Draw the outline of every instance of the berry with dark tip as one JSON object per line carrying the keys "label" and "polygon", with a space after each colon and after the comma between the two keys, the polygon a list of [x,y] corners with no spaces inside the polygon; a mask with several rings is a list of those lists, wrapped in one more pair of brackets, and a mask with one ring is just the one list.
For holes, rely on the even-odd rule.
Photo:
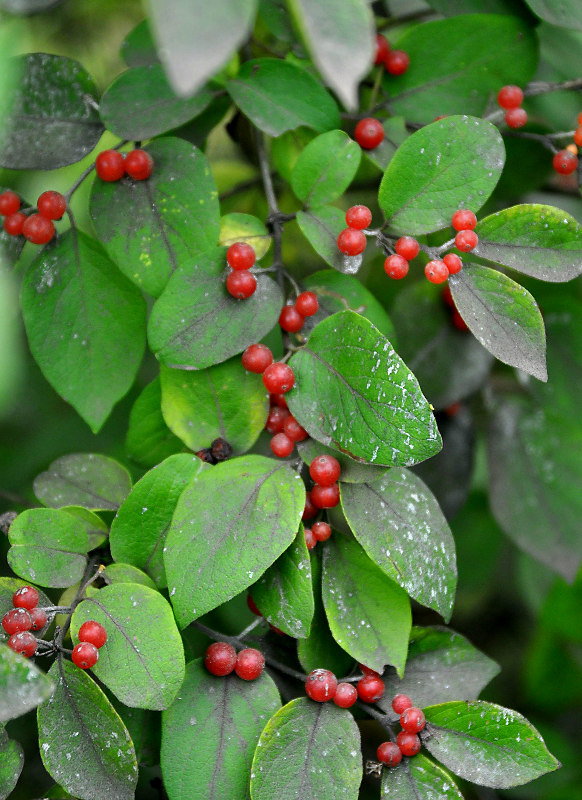
{"label": "berry with dark tip", "polygon": [[78,638],[80,642],[87,642],[92,644],[99,649],[106,643],[108,637],[107,632],[103,625],[93,620],[88,620],[81,625],[78,632]]}
{"label": "berry with dark tip", "polygon": [[421,748],[421,743],[419,738],[416,734],[402,731],[397,736],[397,744],[403,755],[411,757],[417,754]]}
{"label": "berry with dark tip", "polygon": [[382,742],[377,749],[377,758],[381,763],[391,767],[399,764],[402,759],[402,753],[398,745],[392,742]]}
{"label": "berry with dark tip", "polygon": [[341,708],[348,708],[354,705],[358,698],[357,690],[353,684],[344,682],[338,684],[333,700],[336,705]]}
{"label": "berry with dark tip", "polygon": [[281,328],[286,332],[293,333],[300,331],[304,324],[305,320],[304,316],[302,316],[294,305],[285,305],[281,310],[278,321]]}
{"label": "berry with dark tip", "polygon": [[418,241],[412,237],[406,236],[398,238],[395,244],[395,248],[396,254],[409,261],[413,259],[418,255],[420,248]]}
{"label": "berry with dark tip", "polygon": [[154,161],[150,154],[141,149],[135,149],[126,154],[124,166],[126,174],[135,180],[145,180],[151,176],[154,166]]}
{"label": "berry with dark tip", "polygon": [[332,508],[338,505],[340,500],[339,487],[337,483],[327,486],[323,486],[316,484],[311,491],[311,499],[315,506],[321,509],[326,508]]}
{"label": "berry with dark tip", "polygon": [[272,437],[270,441],[270,447],[274,455],[280,458],[284,458],[289,456],[293,452],[295,444],[293,440],[288,437],[284,432],[279,432]]}
{"label": "berry with dark tip", "polygon": [[317,702],[326,702],[333,699],[337,690],[337,679],[333,672],[325,669],[317,669],[308,674],[305,684],[305,690],[308,697]]}
{"label": "berry with dark tip", "polygon": [[352,228],[344,228],[338,236],[337,241],[338,248],[344,255],[353,256],[361,254],[365,250],[366,244],[366,236],[362,231]]}
{"label": "berry with dark tip", "polygon": [[236,242],[229,247],[226,254],[227,263],[234,270],[248,270],[255,264],[256,258],[255,250],[248,244],[244,242]]}
{"label": "berry with dark tip", "polygon": [[125,174],[125,160],[123,155],[116,150],[110,149],[99,153],[95,161],[95,165],[97,176],[102,180],[108,182],[115,182],[120,180]]}
{"label": "berry with dark tip", "polygon": [[469,252],[477,246],[478,242],[478,236],[473,230],[460,230],[455,237],[455,246],[463,252]]}
{"label": "berry with dark tip", "polygon": [[4,218],[3,229],[10,235],[15,236],[22,235],[24,223],[27,219],[26,215],[21,212],[17,212]]}
{"label": "berry with dark tip", "polygon": [[0,215],[5,216],[9,216],[18,212],[21,206],[21,201],[19,195],[10,190],[0,193]]}
{"label": "berry with dark tip", "polygon": [[385,135],[383,126],[381,122],[374,118],[368,117],[359,121],[356,126],[354,136],[357,143],[364,149],[375,149],[383,140]]}
{"label": "berry with dark tip", "polygon": [[297,421],[294,416],[290,415],[285,420],[283,426],[283,432],[294,442],[299,442],[308,438],[309,434]]}
{"label": "berry with dark tip", "polygon": [[39,598],[39,593],[37,589],[31,586],[24,586],[17,590],[13,595],[12,599],[14,607],[26,609],[30,611],[38,606]]}
{"label": "berry with dark tip", "polygon": [[326,522],[320,521],[312,524],[312,530],[315,537],[317,541],[324,541],[328,540],[331,536],[332,532],[331,526]]}
{"label": "berry with dark tip", "polygon": [[392,701],[392,708],[394,712],[400,715],[405,711],[413,706],[412,700],[406,695],[401,693],[395,696]]}
{"label": "berry with dark tip", "polygon": [[254,275],[247,271],[231,271],[227,278],[226,285],[227,291],[235,298],[240,300],[247,299],[255,293],[257,286],[257,281]]}
{"label": "berry with dark tip", "polygon": [[505,85],[499,91],[497,97],[497,101],[500,107],[504,109],[513,109],[521,106],[524,98],[524,94],[520,87],[513,85]]}
{"label": "berry with dark tip", "polygon": [[390,74],[395,76],[403,74],[407,71],[410,64],[410,59],[407,53],[401,50],[391,50],[388,54],[385,60],[385,65],[386,69]]}
{"label": "berry with dark tip", "polygon": [[454,253],[450,253],[443,257],[443,261],[446,266],[448,270],[450,275],[457,274],[462,268],[462,261],[460,257]]}
{"label": "berry with dark tip", "polygon": [[449,273],[446,264],[441,260],[430,260],[425,266],[425,275],[430,282],[436,284],[440,284],[447,280]]}
{"label": "berry with dark tip", "polygon": [[218,437],[211,443],[210,450],[215,462],[219,463],[226,460],[231,457],[233,450],[232,446],[222,437]]}
{"label": "berry with dark tip", "polygon": [[341,472],[341,466],[338,460],[332,455],[323,454],[313,459],[309,467],[310,475],[314,482],[322,486],[330,486],[336,483],[340,476]]}
{"label": "berry with dark tip", "polygon": [[230,674],[234,669],[237,658],[236,652],[233,646],[225,642],[215,642],[207,647],[204,657],[204,663],[207,670],[212,674],[216,676],[224,676]]}
{"label": "berry with dark tip", "polygon": [[22,232],[26,239],[32,243],[40,245],[48,243],[54,237],[55,229],[53,222],[38,214],[30,214],[23,223]]}
{"label": "berry with dark tip", "polygon": [[294,386],[295,378],[293,371],[290,366],[282,362],[275,362],[269,365],[263,373],[263,382],[268,392],[272,394],[286,393]]}
{"label": "berry with dark tip", "polygon": [[36,607],[36,608],[30,610],[29,614],[30,613],[32,621],[32,625],[31,630],[41,630],[47,623],[48,618],[46,612],[41,608]]}
{"label": "berry with dark tip", "polygon": [[96,646],[88,642],[81,642],[73,648],[71,657],[74,664],[81,669],[90,669],[97,663],[99,656],[99,652]]}
{"label": "berry with dark tip", "polygon": [[396,280],[403,279],[408,274],[409,268],[409,264],[407,260],[398,254],[386,257],[384,264],[384,270],[388,276]]}
{"label": "berry with dark tip", "polygon": [[476,215],[471,211],[467,209],[460,209],[454,213],[452,217],[452,226],[456,231],[473,230],[477,223]]}
{"label": "berry with dark tip", "polygon": [[295,309],[304,317],[309,317],[315,315],[319,308],[319,303],[316,294],[310,291],[305,291],[299,294],[295,302]]}
{"label": "berry with dark tip", "polygon": [[34,656],[37,648],[37,641],[33,634],[27,631],[12,634],[7,643],[10,648],[15,652],[20,654],[28,658]]}
{"label": "berry with dark tip", "polygon": [[256,374],[262,374],[267,367],[273,363],[273,356],[271,351],[265,344],[252,344],[242,353],[242,364],[245,369]]}
{"label": "berry with dark tip", "polygon": [[356,205],[351,207],[346,211],[345,218],[348,227],[360,230],[367,229],[372,220],[372,214],[369,208],[364,205]]}
{"label": "berry with dark tip", "polygon": [[270,407],[270,409],[265,426],[265,429],[272,434],[280,433],[283,429],[283,425],[285,421],[290,415],[288,409],[277,406]]}
{"label": "berry with dark tip", "polygon": [[572,173],[577,169],[578,163],[578,159],[576,155],[565,149],[554,154],[552,163],[555,171],[563,175],[568,175]]}
{"label": "berry with dark tip", "polygon": [[258,650],[254,648],[247,648],[242,650],[238,653],[234,667],[236,673],[242,680],[251,681],[257,679],[263,671],[265,664],[265,659],[262,653]]}
{"label": "berry with dark tip", "polygon": [[506,123],[510,128],[517,129],[522,127],[528,122],[528,115],[524,108],[513,108],[515,109],[510,109],[505,112],[504,117]]}
{"label": "berry with dark tip", "polygon": [[426,722],[424,713],[421,709],[413,706],[409,707],[400,715],[400,723],[404,731],[411,733],[417,733],[424,729]]}
{"label": "berry with dark tip", "polygon": [[37,203],[37,207],[40,214],[47,219],[56,220],[60,220],[63,216],[66,210],[66,199],[59,191],[44,191],[39,197]]}
{"label": "berry with dark tip", "polygon": [[304,528],[305,540],[308,551],[314,549],[317,543],[317,540],[311,528]]}
{"label": "berry with dark tip", "polygon": [[385,685],[383,680],[377,675],[365,675],[357,684],[358,697],[364,702],[370,703],[374,703],[381,699],[385,690]]}
{"label": "berry with dark tip", "polygon": [[2,621],[2,625],[5,631],[9,636],[15,634],[26,631],[29,631],[32,627],[32,619],[28,610],[23,608],[13,608],[4,614]]}

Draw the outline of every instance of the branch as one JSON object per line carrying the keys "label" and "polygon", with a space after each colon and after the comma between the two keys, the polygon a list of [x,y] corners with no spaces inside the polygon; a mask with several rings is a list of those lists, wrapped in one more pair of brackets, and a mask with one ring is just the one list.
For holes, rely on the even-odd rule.
{"label": "branch", "polygon": [[283,265],[282,260],[282,239],[283,223],[281,219],[281,214],[275,193],[269,164],[266,153],[264,138],[262,132],[255,128],[256,150],[264,189],[269,209],[269,216],[267,222],[272,234],[273,242],[273,260],[272,265],[277,271],[277,277],[280,288],[284,292],[284,276],[282,270]]}

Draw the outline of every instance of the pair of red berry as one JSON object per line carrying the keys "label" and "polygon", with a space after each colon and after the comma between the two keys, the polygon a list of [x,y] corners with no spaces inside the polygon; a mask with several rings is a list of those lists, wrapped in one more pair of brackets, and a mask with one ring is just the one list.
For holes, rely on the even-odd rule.
{"label": "pair of red berry", "polygon": [[38,608],[39,596],[38,590],[31,586],[24,586],[17,590],[12,597],[14,607],[3,615],[2,624],[5,632],[9,635],[8,646],[14,651],[26,657],[31,657],[35,654],[37,647],[37,639],[30,631],[42,630],[47,622],[47,614],[42,608]]}
{"label": "pair of red berry", "polygon": [[417,734],[424,729],[426,722],[424,714],[420,708],[414,707],[409,697],[403,694],[395,695],[392,704],[393,710],[400,715],[400,723],[403,730],[397,735],[396,742],[384,742],[377,748],[377,757],[380,762],[391,767],[398,765],[401,761],[403,756],[414,756],[420,751],[421,742]]}
{"label": "pair of red berry", "polygon": [[497,96],[497,100],[500,107],[506,111],[504,117],[507,125],[512,128],[521,128],[526,124],[528,119],[527,112],[521,107],[524,97],[523,91],[517,85],[506,85],[500,89]]}
{"label": "pair of red berry", "polygon": [[316,522],[309,528],[304,529],[306,543],[308,550],[314,549],[318,542],[322,542],[328,540],[332,533],[331,527],[327,522],[321,521]]}
{"label": "pair of red berry", "polygon": [[278,320],[281,328],[285,331],[291,333],[295,333],[300,331],[304,324],[306,317],[315,315],[319,308],[319,302],[314,292],[306,291],[299,294],[294,304],[287,304],[282,309]]}
{"label": "pair of red berry", "polygon": [[412,237],[409,236],[399,237],[395,244],[395,254],[388,256],[385,260],[384,265],[384,269],[387,275],[392,278],[398,280],[403,279],[408,274],[409,268],[409,261],[413,259],[418,255],[420,248],[418,241]]}
{"label": "pair of red berry", "polygon": [[270,410],[265,429],[274,434],[270,442],[270,447],[274,455],[280,458],[288,457],[292,453],[296,443],[307,439],[309,435],[287,408],[275,405]]}
{"label": "pair of red berry", "polygon": [[66,199],[60,192],[50,190],[42,193],[37,200],[38,213],[27,215],[20,211],[21,205],[20,197],[14,192],[8,190],[0,195],[0,215],[5,216],[3,227],[7,234],[14,236],[24,235],[27,240],[38,245],[45,244],[52,240],[55,234],[55,228],[53,220],[60,220],[66,211]]}
{"label": "pair of red berry", "polygon": [[265,664],[265,659],[262,653],[254,648],[247,648],[242,650],[237,654],[233,646],[224,642],[215,642],[208,647],[205,653],[204,662],[207,669],[213,675],[222,677],[230,674],[234,671],[238,677],[248,681],[257,679],[263,671]]}
{"label": "pair of red berry", "polygon": [[116,150],[110,149],[100,153],[97,157],[95,163],[96,173],[101,180],[108,182],[117,182],[126,175],[136,180],[145,180],[151,176],[154,166],[154,161],[150,154],[141,149],[134,149],[125,155]]}
{"label": "pair of red berry", "polygon": [[341,472],[341,467],[336,458],[330,455],[320,455],[313,459],[310,465],[310,475],[315,484],[308,494],[311,504],[317,509],[333,508],[338,505],[340,498],[338,482]]}
{"label": "pair of red berry", "polygon": [[357,205],[349,208],[345,215],[346,222],[348,227],[342,230],[338,236],[337,241],[338,248],[344,255],[353,256],[359,255],[365,250],[367,242],[366,236],[363,230],[370,226],[372,219],[372,214],[369,208],[364,205]]}
{"label": "pair of red berry", "polygon": [[83,623],[80,628],[78,633],[79,643],[73,649],[71,658],[74,664],[82,669],[88,669],[92,667],[97,663],[99,656],[99,650],[107,641],[107,633],[104,627],[98,621],[90,620]]}
{"label": "pair of red berry", "polygon": [[386,38],[381,34],[377,34],[376,39],[376,51],[374,63],[378,65],[382,64],[391,75],[400,75],[405,73],[409,67],[410,61],[408,54],[402,50],[392,50],[390,45]]}
{"label": "pair of red berry", "polygon": [[333,700],[336,705],[341,708],[348,708],[354,705],[358,697],[358,693],[355,687],[349,683],[338,683],[336,676],[330,670],[322,669],[317,669],[308,674],[305,684],[305,690],[308,697],[317,702],[326,702]]}
{"label": "pair of red berry", "polygon": [[226,287],[229,294],[237,299],[248,299],[256,291],[257,285],[257,281],[254,275],[249,271],[254,265],[256,261],[256,255],[253,247],[243,242],[236,242],[229,247],[226,255],[227,263],[231,270],[227,278]]}

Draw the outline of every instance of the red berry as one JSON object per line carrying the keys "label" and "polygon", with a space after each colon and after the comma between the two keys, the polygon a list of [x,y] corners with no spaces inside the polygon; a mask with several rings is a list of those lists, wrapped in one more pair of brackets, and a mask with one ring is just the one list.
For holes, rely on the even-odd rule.
{"label": "red berry", "polygon": [[227,262],[233,270],[249,270],[255,263],[256,259],[256,255],[253,247],[246,243],[242,242],[238,242],[231,245],[228,249],[226,255]]}
{"label": "red berry", "polygon": [[31,630],[40,630],[46,625],[47,621],[47,615],[44,609],[36,607],[36,608],[30,610],[30,613],[32,621],[32,625]]}
{"label": "red berry", "polygon": [[387,275],[392,278],[397,280],[402,279],[408,274],[409,268],[409,264],[406,259],[399,255],[391,255],[385,259],[384,265],[384,269]]}
{"label": "red berry", "polygon": [[265,344],[251,344],[242,355],[242,364],[245,369],[256,374],[262,374],[267,367],[273,362],[273,356],[271,351]]}
{"label": "red berry", "polygon": [[417,733],[423,729],[426,723],[425,716],[422,710],[419,708],[413,706],[407,709],[400,715],[400,723],[404,731],[411,733]]}
{"label": "red berry", "polygon": [[299,294],[295,302],[295,308],[303,317],[307,317],[315,315],[319,308],[319,303],[316,294],[310,291],[306,291]]}
{"label": "red berry", "polygon": [[442,289],[441,295],[442,299],[446,306],[451,308],[455,308],[455,305],[450,288],[448,285]]}
{"label": "red berry", "polygon": [[280,393],[270,393],[270,403],[279,407],[287,409],[288,405],[284,394]]}
{"label": "red berry", "polygon": [[294,441],[287,436],[284,432],[279,432],[272,437],[270,441],[270,447],[274,455],[280,458],[288,457],[293,451],[295,445]]}
{"label": "red berry", "polygon": [[106,643],[108,637],[106,629],[99,623],[93,620],[90,620],[83,623],[80,628],[78,634],[78,638],[80,642],[87,642],[92,644],[99,649]]}
{"label": "red berry", "polygon": [[378,65],[384,62],[386,57],[390,51],[390,45],[385,37],[381,34],[376,34],[376,51],[375,55],[374,64]]}
{"label": "red berry", "polygon": [[385,687],[384,681],[378,675],[365,675],[357,684],[357,690],[359,698],[364,702],[374,703],[381,699],[384,693]]}
{"label": "red berry", "polygon": [[402,758],[402,753],[397,744],[390,742],[383,742],[377,749],[377,760],[388,766],[395,766],[401,762]]}
{"label": "red berry", "polygon": [[354,705],[358,697],[356,687],[349,683],[340,683],[337,687],[336,692],[333,698],[334,703],[341,708],[348,708]]}
{"label": "red berry", "polygon": [[444,256],[443,261],[446,266],[448,270],[450,275],[457,274],[462,268],[462,261],[460,257],[455,254],[451,253]]}
{"label": "red berry", "polygon": [[317,541],[325,541],[329,539],[332,533],[331,527],[327,522],[320,521],[313,524],[312,527],[313,534]]}
{"label": "red berry", "polygon": [[474,213],[467,209],[460,209],[453,214],[452,219],[452,226],[456,231],[473,230],[477,223],[477,219]]}
{"label": "red berry", "polygon": [[88,642],[81,642],[74,647],[71,656],[73,663],[81,669],[88,669],[92,667],[97,663],[99,656],[99,651],[94,645]]}
{"label": "red berry", "polygon": [[253,295],[257,287],[257,282],[255,277],[252,273],[245,271],[232,271],[228,276],[226,283],[226,288],[231,295],[237,299],[246,299]]}
{"label": "red berry", "polygon": [[247,605],[250,611],[255,615],[260,617],[264,616],[262,614],[256,605],[251,595],[249,593],[247,596]]}
{"label": "red berry", "polygon": [[449,274],[448,269],[444,261],[438,260],[430,260],[425,266],[425,275],[430,282],[437,284],[442,283],[447,280]]}
{"label": "red berry", "polygon": [[356,205],[349,208],[346,212],[345,217],[347,225],[351,228],[362,230],[368,227],[372,220],[372,214],[369,208],[364,205]]}
{"label": "red berry", "polygon": [[0,194],[0,215],[9,216],[18,212],[21,206],[21,201],[19,196],[13,191],[8,190]]}
{"label": "red berry", "polygon": [[266,421],[265,428],[270,433],[275,434],[281,432],[283,429],[283,425],[285,421],[290,415],[288,409],[277,406],[272,406]]}
{"label": "red berry", "polygon": [[154,165],[154,161],[150,154],[141,149],[134,149],[127,154],[125,158],[125,173],[135,180],[144,180],[150,177],[153,171]]}
{"label": "red berry", "polygon": [[330,486],[338,481],[341,473],[341,468],[340,464],[336,458],[330,455],[320,455],[312,460],[309,470],[312,480],[321,486]]}
{"label": "red berry", "polygon": [[285,419],[283,426],[283,432],[294,442],[299,442],[305,440],[309,435],[307,431],[298,423],[294,416],[290,415]]}
{"label": "red berry", "polygon": [[316,484],[311,491],[311,499],[314,505],[320,508],[331,508],[337,506],[340,499],[338,483],[333,484],[328,486],[323,486]]}
{"label": "red berry", "polygon": [[36,213],[27,217],[23,224],[22,232],[28,241],[39,245],[48,243],[53,237],[55,233],[54,225],[52,221]]}
{"label": "red berry", "polygon": [[404,694],[397,694],[392,701],[392,708],[394,712],[400,715],[409,708],[413,706],[412,700],[408,696]]}
{"label": "red berry", "polygon": [[518,107],[522,104],[524,97],[523,92],[520,87],[513,85],[506,85],[500,89],[497,96],[497,100],[500,107],[504,109],[514,109]]}
{"label": "red berry", "polygon": [[237,657],[236,651],[232,645],[224,642],[215,642],[208,646],[205,653],[204,662],[207,670],[212,674],[216,676],[224,676],[229,674],[233,671]]}
{"label": "red berry", "polygon": [[363,149],[374,149],[384,140],[384,129],[382,123],[374,118],[368,117],[359,121],[356,126],[354,135],[357,142]]}
{"label": "red berry", "polygon": [[379,677],[379,673],[376,671],[365,665],[361,663],[357,663],[359,668],[363,674],[364,675],[370,675],[374,676]]}
{"label": "red berry", "polygon": [[13,608],[4,614],[2,621],[2,625],[5,631],[9,636],[20,632],[29,631],[32,627],[32,619],[29,611],[23,608]]}
{"label": "red berry", "polygon": [[311,528],[304,528],[305,540],[308,551],[314,549],[317,543],[317,540]]}
{"label": "red berry", "polygon": [[257,679],[261,674],[265,665],[265,659],[262,653],[258,650],[254,648],[247,648],[239,651],[234,668],[236,674],[244,680],[249,681]]}
{"label": "red berry", "polygon": [[298,332],[302,328],[305,321],[305,318],[299,313],[294,305],[285,305],[281,310],[278,321],[280,326],[284,331],[292,333]]}
{"label": "red berry", "polygon": [[113,182],[120,180],[125,174],[125,160],[123,155],[116,150],[107,150],[100,153],[97,157],[95,163],[96,171],[97,175],[102,181]]}
{"label": "red berry", "polygon": [[286,393],[294,386],[295,378],[293,371],[286,363],[276,362],[267,367],[263,374],[263,382],[268,392],[273,394]]}
{"label": "red berry", "polygon": [[577,121],[578,125],[581,125],[582,127],[582,112],[578,114]]}
{"label": "red berry", "polygon": [[573,137],[574,141],[578,146],[582,146],[582,127],[579,127],[574,133]]}
{"label": "red berry", "polygon": [[39,593],[37,589],[31,586],[23,586],[14,593],[12,598],[14,607],[26,609],[30,611],[38,605],[39,599]]}
{"label": "red berry", "polygon": [[311,499],[311,494],[308,492],[306,495],[305,507],[302,515],[302,519],[305,520],[313,518],[319,511],[318,507],[314,505]]}
{"label": "red berry", "polygon": [[53,220],[60,220],[63,216],[66,210],[66,202],[65,198],[60,192],[54,191],[46,191],[39,196],[37,203],[38,210],[42,217]]}
{"label": "red berry", "polygon": [[517,129],[522,127],[528,122],[528,116],[526,111],[522,108],[514,108],[506,111],[504,117],[506,124],[511,128]]}
{"label": "red berry", "polygon": [[402,731],[397,736],[397,745],[404,756],[414,756],[421,750],[421,743],[419,738],[416,734]]}
{"label": "red berry", "polygon": [[469,329],[459,312],[455,307],[452,316],[452,323],[454,327],[461,331],[468,331]]}
{"label": "red berry", "polygon": [[319,702],[325,702],[334,698],[337,690],[337,679],[333,672],[325,669],[317,669],[308,674],[305,684],[305,690],[308,697],[313,700]]}
{"label": "red berry", "polygon": [[26,215],[20,212],[13,213],[5,218],[3,226],[5,231],[10,235],[16,236],[22,234],[23,226],[27,218]]}
{"label": "red berry", "polygon": [[342,230],[338,236],[337,241],[338,249],[344,254],[350,256],[354,256],[362,253],[365,249],[367,240],[365,235],[362,231],[351,228],[347,228]]}
{"label": "red berry", "polygon": [[389,52],[385,60],[385,65],[388,72],[393,75],[400,75],[406,72],[410,63],[410,59],[407,53],[401,50],[394,50]]}
{"label": "red berry", "polygon": [[416,257],[418,254],[420,249],[418,241],[412,237],[406,236],[398,239],[395,244],[395,248],[396,254],[409,261]]}
{"label": "red berry", "polygon": [[460,230],[455,237],[455,246],[460,250],[464,252],[468,252],[474,249],[478,243],[478,236],[473,230]]}
{"label": "red berry", "polygon": [[572,173],[577,169],[578,163],[578,159],[576,155],[566,150],[560,150],[553,157],[553,167],[556,172],[563,175],[568,175]]}
{"label": "red berry", "polygon": [[21,632],[11,635],[7,643],[8,645],[14,652],[19,653],[25,657],[33,657],[37,648],[37,641],[33,634],[26,632]]}

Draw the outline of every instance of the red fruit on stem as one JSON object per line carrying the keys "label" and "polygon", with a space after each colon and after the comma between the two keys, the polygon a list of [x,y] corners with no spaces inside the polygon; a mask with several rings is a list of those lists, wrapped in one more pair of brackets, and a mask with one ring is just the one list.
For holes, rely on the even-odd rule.
{"label": "red fruit on stem", "polygon": [[407,71],[410,63],[410,59],[407,53],[401,50],[392,50],[386,55],[385,64],[386,69],[390,74],[395,76],[403,74]]}
{"label": "red fruit on stem", "polygon": [[30,610],[29,614],[30,613],[32,621],[32,625],[31,630],[40,630],[46,625],[48,618],[46,612],[41,608],[36,607],[36,608]]}
{"label": "red fruit on stem", "polygon": [[214,642],[206,650],[204,658],[204,662],[207,670],[212,674],[216,676],[224,676],[229,674],[233,671],[237,657],[235,649],[230,644],[223,642]]}
{"label": "red fruit on stem", "polygon": [[409,268],[409,264],[406,259],[399,255],[391,255],[385,259],[384,266],[384,270],[388,276],[396,280],[403,279],[408,274]]}
{"label": "red fruit on stem", "polygon": [[280,458],[288,457],[293,451],[295,445],[294,441],[287,436],[284,432],[279,432],[272,437],[270,441],[270,447],[274,455]]}
{"label": "red fruit on stem", "polygon": [[398,745],[392,742],[383,742],[377,749],[377,760],[389,767],[395,766],[401,762],[402,758],[402,753]]}
{"label": "red fruit on stem", "polygon": [[150,154],[141,149],[135,149],[126,154],[125,160],[125,173],[135,180],[145,180],[151,176],[154,166],[154,161]]}
{"label": "red fruit on stem", "polygon": [[95,161],[95,165],[97,176],[102,180],[108,182],[114,182],[120,180],[125,174],[125,160],[123,155],[116,150],[109,150],[99,153]]}
{"label": "red fruit on stem", "polygon": [[245,648],[238,653],[234,667],[236,673],[242,680],[251,681],[257,679],[263,671],[265,664],[265,659],[262,653],[258,650],[254,648]]}
{"label": "red fruit on stem", "polygon": [[226,256],[227,262],[233,270],[249,270],[255,263],[256,259],[256,255],[253,247],[246,243],[242,242],[236,242],[228,248]]}
{"label": "red fruit on stem", "polygon": [[285,420],[283,426],[283,432],[294,442],[299,442],[308,438],[309,434],[297,421],[294,416],[290,415]]}
{"label": "red fruit on stem", "polygon": [[416,734],[402,731],[397,736],[397,744],[402,754],[409,757],[417,754],[421,748],[421,743],[419,738]]}
{"label": "red fruit on stem", "polygon": [[4,614],[2,621],[2,625],[5,631],[9,636],[15,634],[26,631],[29,631],[32,627],[32,619],[29,611],[23,608],[13,608]]}
{"label": "red fruit on stem", "polygon": [[240,300],[247,299],[254,294],[257,286],[257,282],[255,277],[252,273],[245,271],[233,271],[227,276],[226,287],[228,292],[235,298]]}
{"label": "red fruit on stem", "polygon": [[313,549],[317,545],[317,540],[311,528],[305,528],[304,530],[306,546],[309,551]]}
{"label": "red fruit on stem", "polygon": [[582,126],[582,112],[580,113],[579,113],[577,117],[577,121],[578,125]]}
{"label": "red fruit on stem", "polygon": [[528,122],[528,115],[524,108],[514,108],[506,111],[504,117],[506,124],[511,128],[515,129],[523,127]]}
{"label": "red fruit on stem", "polygon": [[576,155],[564,149],[557,152],[553,157],[553,161],[552,161],[554,170],[560,174],[564,175],[568,175],[572,173],[577,169],[578,163],[578,159]]}
{"label": "red fruit on stem", "polygon": [[443,261],[446,266],[448,270],[450,275],[457,274],[462,268],[462,261],[460,257],[455,254],[451,253],[444,256]]}
{"label": "red fruit on stem", "polygon": [[367,228],[370,224],[372,220],[372,214],[369,208],[364,205],[356,205],[349,208],[346,212],[345,217],[348,227],[360,230]]}
{"label": "red fruit on stem", "polygon": [[396,254],[409,261],[416,257],[418,254],[420,249],[418,241],[412,237],[406,236],[398,238],[395,244],[395,248]]}
{"label": "red fruit on stem", "polygon": [[3,226],[7,234],[15,236],[22,234],[24,223],[27,219],[26,215],[21,212],[17,212],[10,215],[5,218]]}
{"label": "red fruit on stem", "polygon": [[71,656],[73,663],[78,667],[82,669],[88,669],[92,667],[97,663],[99,656],[99,652],[96,646],[88,642],[81,642],[74,647]]}
{"label": "red fruit on stem", "polygon": [[524,94],[520,87],[513,85],[506,85],[500,89],[497,96],[497,100],[500,107],[504,109],[514,109],[522,105]]}
{"label": "red fruit on stem", "polygon": [[107,632],[103,625],[94,620],[90,620],[83,623],[80,627],[78,634],[78,638],[80,642],[89,642],[99,649],[106,643],[108,637]]}
{"label": "red fruit on stem", "polygon": [[449,274],[448,269],[444,261],[438,260],[430,260],[425,266],[425,275],[429,281],[435,284],[440,284],[447,280]]}
{"label": "red fruit on stem", "polygon": [[55,220],[60,220],[63,216],[66,210],[66,198],[59,192],[50,190],[43,193],[38,197],[37,206],[40,215],[48,219]]}
{"label": "red fruit on stem", "polygon": [[21,201],[19,195],[10,190],[0,193],[0,215],[5,216],[9,216],[18,212],[21,206]]}
{"label": "red fruit on stem", "polygon": [[304,326],[305,318],[298,311],[294,305],[285,305],[281,310],[278,321],[281,328],[286,332],[295,333],[299,331]]}
{"label": "red fruit on stem", "polygon": [[390,51],[390,45],[386,38],[381,34],[376,34],[376,50],[374,62],[375,65],[378,65],[384,62],[386,57]]}
{"label": "red fruit on stem", "polygon": [[358,144],[364,149],[375,149],[383,140],[385,135],[383,126],[381,122],[374,118],[368,117],[359,121],[356,126],[354,136]]}
{"label": "red fruit on stem", "polygon": [[15,652],[20,654],[27,658],[34,656],[37,648],[37,641],[33,634],[28,631],[12,634],[7,643],[10,648]]}
{"label": "red fruit on stem", "polygon": [[407,695],[403,694],[397,694],[392,701],[392,708],[394,712],[400,715],[409,708],[413,706],[412,700]]}
{"label": "red fruit on stem", "polygon": [[318,507],[314,505],[312,501],[310,492],[307,492],[304,510],[302,515],[302,519],[305,520],[313,518],[319,511]]}
{"label": "red fruit on stem", "polygon": [[359,698],[364,702],[371,703],[375,703],[383,696],[385,689],[384,681],[378,675],[365,675],[357,684],[357,690]]}
{"label": "red fruit on stem", "polygon": [[409,707],[400,715],[400,723],[404,731],[411,733],[417,733],[423,729],[424,729],[426,722],[424,713],[421,709],[413,706]]}
{"label": "red fruit on stem", "polygon": [[341,708],[348,708],[354,705],[358,697],[357,690],[353,684],[343,682],[338,684],[333,700],[336,705]]}
{"label": "red fruit on stem", "polygon": [[295,378],[293,371],[286,363],[279,362],[275,362],[269,365],[263,373],[263,382],[268,392],[273,394],[286,393],[294,386]]}
{"label": "red fruit on stem", "polygon": [[37,589],[31,586],[24,586],[17,590],[13,595],[12,599],[14,607],[27,609],[29,611],[37,607],[39,600],[39,593]]}
{"label": "red fruit on stem", "polygon": [[269,433],[276,434],[282,431],[284,422],[290,415],[288,409],[277,406],[270,407],[270,409],[265,426],[265,428]]}
{"label": "red fruit on stem", "polygon": [[478,236],[473,230],[460,230],[455,237],[455,246],[460,250],[464,252],[469,252],[477,246],[478,242]]}
{"label": "red fruit on stem", "polygon": [[26,218],[23,224],[22,232],[26,239],[32,243],[40,245],[48,243],[54,237],[55,231],[54,225],[52,221],[43,217],[39,214],[32,214]]}
{"label": "red fruit on stem", "polygon": [[323,486],[316,484],[311,491],[311,499],[314,505],[321,509],[326,508],[332,508],[338,505],[340,500],[339,487],[337,483],[327,486]]}
{"label": "red fruit on stem", "polygon": [[295,309],[304,317],[310,317],[317,313],[319,307],[319,303],[316,294],[310,291],[305,291],[299,294],[295,302]]}
{"label": "red fruit on stem", "polygon": [[317,541],[324,541],[328,540],[331,536],[332,532],[331,526],[326,522],[320,521],[313,524],[312,527],[313,534]]}
{"label": "red fruit on stem", "polygon": [[341,466],[338,460],[331,455],[320,455],[313,459],[310,465],[309,471],[313,481],[321,486],[330,486],[338,481],[341,473]]}
{"label": "red fruit on stem", "polygon": [[471,211],[467,209],[460,209],[454,213],[452,217],[452,226],[456,231],[473,230],[477,223],[476,215]]}
{"label": "red fruit on stem", "polygon": [[344,254],[350,256],[354,256],[362,253],[365,249],[367,241],[365,235],[362,231],[351,228],[347,228],[342,230],[338,236],[337,241],[338,249]]}
{"label": "red fruit on stem", "polygon": [[308,674],[305,684],[305,690],[308,697],[313,700],[319,702],[325,702],[334,698],[337,690],[337,679],[333,672],[325,669],[317,669]]}
{"label": "red fruit on stem", "polygon": [[252,344],[246,349],[242,355],[242,364],[245,369],[256,374],[262,374],[267,367],[273,363],[273,356],[271,351],[266,345],[258,343],[259,344]]}

